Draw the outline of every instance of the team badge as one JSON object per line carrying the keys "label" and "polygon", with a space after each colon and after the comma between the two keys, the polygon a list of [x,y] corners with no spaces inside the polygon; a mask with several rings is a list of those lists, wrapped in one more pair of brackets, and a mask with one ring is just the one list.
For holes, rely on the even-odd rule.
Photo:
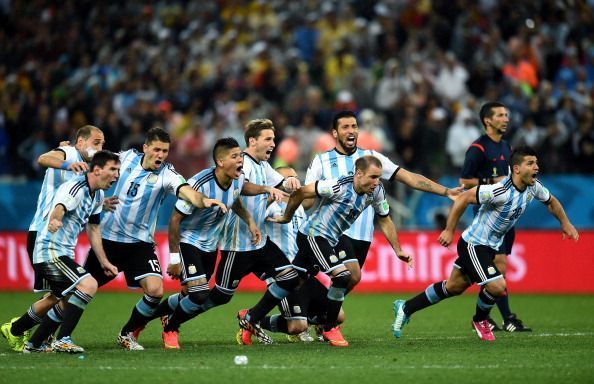
{"label": "team badge", "polygon": [[79,266],[78,268],[77,266],[77,271],[81,274],[85,273],[86,271],[84,268]]}
{"label": "team badge", "polygon": [[293,307],[293,311],[295,314],[299,314],[301,313],[301,309],[300,306],[296,306],[298,305],[294,306]]}
{"label": "team badge", "polygon": [[232,283],[233,288],[236,288],[239,284],[239,280],[234,280]]}
{"label": "team badge", "polygon": [[233,199],[237,199],[239,195],[240,191],[236,189],[236,190],[233,191]]}
{"label": "team badge", "polygon": [[389,209],[389,205],[387,201],[385,200],[384,199],[381,203],[381,206],[384,211],[388,211]]}
{"label": "team badge", "polygon": [[480,201],[485,201],[490,199],[491,195],[492,194],[488,191],[481,191],[480,194]]}
{"label": "team badge", "polygon": [[338,257],[337,259],[336,255],[330,255],[329,259],[331,263],[337,263],[338,261]]}
{"label": "team badge", "polygon": [[491,266],[489,267],[488,267],[487,271],[489,275],[494,275],[496,272],[495,268]]}
{"label": "team badge", "polygon": [[147,181],[150,184],[155,184],[157,182],[158,176],[156,174],[152,173],[148,176]]}
{"label": "team badge", "polygon": [[341,259],[341,260],[345,258],[346,256],[346,252],[344,250],[340,250],[338,254],[339,259]]}
{"label": "team badge", "polygon": [[189,275],[190,274],[196,274],[197,270],[195,266],[196,265],[190,264],[188,268]]}

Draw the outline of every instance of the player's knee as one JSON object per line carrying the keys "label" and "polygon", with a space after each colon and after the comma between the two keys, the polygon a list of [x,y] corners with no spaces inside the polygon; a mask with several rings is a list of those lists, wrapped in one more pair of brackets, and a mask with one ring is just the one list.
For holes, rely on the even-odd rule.
{"label": "player's knee", "polygon": [[296,335],[305,331],[308,329],[308,325],[306,320],[291,320],[287,322],[287,333],[291,335]]}
{"label": "player's knee", "polygon": [[504,279],[499,279],[495,281],[490,283],[486,286],[487,291],[493,296],[498,297],[500,297],[506,295],[506,284]]}
{"label": "player's knee", "polygon": [[76,287],[78,290],[92,296],[96,293],[98,287],[98,283],[97,282],[93,277],[89,275],[78,283]]}
{"label": "player's knee", "polygon": [[225,290],[225,292],[221,291],[220,286],[219,288],[218,286],[211,290],[211,291],[208,298],[212,302],[214,306],[217,306],[224,305],[231,301],[231,299],[233,296],[234,291],[229,290]]}
{"label": "player's knee", "polygon": [[197,304],[201,304],[206,301],[209,295],[209,291],[207,282],[202,284],[195,285],[188,288],[188,296],[191,301]]}
{"label": "player's knee", "polygon": [[52,293],[48,292],[42,297],[40,301],[42,301],[48,306],[51,308],[53,306],[58,303],[59,299],[54,295]]}
{"label": "player's knee", "polygon": [[338,273],[331,278],[332,282],[332,286],[336,288],[347,288],[351,279],[351,273],[350,271],[346,269]]}
{"label": "player's knee", "polygon": [[281,275],[277,275],[275,278],[276,284],[285,291],[291,292],[297,288],[301,284],[301,280],[296,270],[291,268],[285,272]]}
{"label": "player's knee", "polygon": [[147,284],[145,288],[144,289],[144,293],[149,296],[157,298],[162,298],[164,292],[162,283],[160,284],[153,283],[151,284]]}

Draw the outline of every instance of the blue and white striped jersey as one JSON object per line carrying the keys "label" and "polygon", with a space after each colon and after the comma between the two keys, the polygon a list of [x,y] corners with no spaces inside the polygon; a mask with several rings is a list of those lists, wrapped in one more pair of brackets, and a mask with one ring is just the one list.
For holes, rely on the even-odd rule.
{"label": "blue and white striped jersey", "polygon": [[[305,220],[307,216],[302,206],[300,205],[295,212],[291,221],[285,224],[281,224],[273,222],[266,221],[265,225],[268,236],[283,252],[291,262],[295,257],[298,250],[296,242],[296,238],[298,229]],[[266,217],[283,216],[287,203],[280,201],[278,202],[274,201],[268,207],[266,213]]]}
{"label": "blue and white striped jersey", "polygon": [[[56,191],[60,185],[76,176],[77,174],[73,172],[60,169],[48,168],[45,173],[40,193],[38,198],[36,211],[33,219],[29,227],[29,231],[39,231],[39,230],[44,219],[50,212],[53,208],[51,205],[52,200]],[[76,148],[72,146],[65,146],[54,149],[64,152],[65,156],[65,161],[74,162],[83,162],[84,160]]]}
{"label": "blue and white striped jersey", "polygon": [[[366,155],[371,155],[377,157],[382,164],[382,179],[388,180],[401,168],[385,156],[373,150],[367,150],[359,148],[351,155],[347,155],[339,152],[335,148],[329,151],[316,155],[312,161],[307,171],[305,182],[306,185],[318,180],[323,180],[336,179],[342,176],[353,175],[355,171],[355,161],[359,158]],[[360,216],[344,234],[354,239],[371,242],[373,238],[374,222],[374,210],[370,208],[363,212]]]}
{"label": "blue and white striped jersey", "polygon": [[[225,228],[220,245],[220,250],[241,252],[259,249],[265,245],[266,239],[265,217],[268,194],[262,194],[254,196],[241,196],[243,206],[252,215],[262,234],[262,240],[254,246],[251,242],[251,234],[246,223],[242,220],[234,213],[228,214],[225,221]],[[283,176],[273,169],[268,162],[264,161],[259,162],[254,159],[247,153],[243,153],[244,160],[243,169],[245,176],[245,180],[254,184],[275,187],[282,183],[284,179]]]}
{"label": "blue and white striped jersey", "polygon": [[[218,206],[202,209],[195,208],[191,203],[179,198],[176,203],[175,208],[182,214],[188,216],[180,223],[180,241],[195,246],[205,252],[209,252],[216,251],[223,228],[225,217]],[[239,197],[243,186],[245,177],[243,172],[237,180],[233,180],[231,184],[227,189],[223,189],[217,182],[215,174],[215,167],[203,170],[188,180],[189,185],[194,189],[209,198],[218,200],[225,204],[228,210]]]}
{"label": "blue and white striped jersey", "polygon": [[179,188],[187,184],[184,178],[176,172],[172,164],[164,162],[158,170],[145,170],[142,166],[143,154],[133,149],[119,153],[121,165],[120,177],[115,187],[114,196],[118,196],[119,202],[113,212],[106,212],[102,224],[102,237],[109,240],[126,243],[143,242],[154,243],[154,232],[158,213],[163,201],[168,193],[177,195]]}
{"label": "blue and white striped jersey", "polygon": [[501,246],[505,234],[516,222],[532,200],[536,199],[544,203],[550,199],[551,193],[537,180],[534,186],[529,186],[523,191],[518,190],[513,184],[512,180],[509,176],[503,180],[493,185],[481,185],[476,188],[477,200],[480,205],[478,212],[469,227],[463,232],[462,237],[466,242],[477,245],[484,245],[497,250]]}
{"label": "blue and white striped jersey", "polygon": [[353,176],[344,176],[338,179],[317,181],[315,186],[318,197],[310,212],[309,216],[299,229],[300,232],[308,236],[318,236],[326,238],[332,246],[336,245],[340,236],[351,226],[366,208],[372,206],[375,213],[385,217],[389,214],[389,206],[386,200],[385,191],[381,182],[375,189],[373,193],[360,195],[355,192],[353,185]]}
{"label": "blue and white striped jersey", "polygon": [[74,259],[74,253],[79,234],[87,223],[90,216],[100,214],[102,210],[103,196],[103,190],[97,190],[92,194],[89,187],[87,179],[85,175],[80,175],[64,183],[59,187],[55,194],[51,204],[51,211],[56,205],[60,204],[65,207],[66,212],[62,219],[62,227],[53,233],[48,230],[49,219],[50,215],[46,215],[39,230],[37,235],[33,257],[34,264],[50,261],[62,256],[68,256]]}

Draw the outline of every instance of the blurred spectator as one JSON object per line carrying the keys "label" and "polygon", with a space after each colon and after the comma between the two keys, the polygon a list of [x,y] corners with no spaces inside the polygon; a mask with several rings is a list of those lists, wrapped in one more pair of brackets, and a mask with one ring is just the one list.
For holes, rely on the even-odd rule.
{"label": "blurred spectator", "polygon": [[473,141],[477,139],[482,134],[476,123],[471,110],[463,108],[458,111],[453,124],[449,127],[446,144],[446,151],[450,157],[451,164],[459,171],[464,163],[466,152]]}

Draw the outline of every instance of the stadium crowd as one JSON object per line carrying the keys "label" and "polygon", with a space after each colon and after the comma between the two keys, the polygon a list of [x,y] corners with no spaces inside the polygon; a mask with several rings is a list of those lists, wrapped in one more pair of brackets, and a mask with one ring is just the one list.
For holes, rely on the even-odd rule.
{"label": "stadium crowd", "polygon": [[539,152],[544,172],[594,172],[594,118],[592,105],[594,74],[594,4],[593,0],[559,1],[482,1],[405,0],[297,1],[287,0],[115,2],[75,1],[0,1],[0,174],[6,178],[42,178],[43,172],[35,160],[63,140],[71,140],[78,127],[91,123],[105,132],[106,149],[117,150],[142,146],[146,131],[155,125],[165,128],[173,137],[171,161],[186,178],[209,164],[210,151],[217,138],[232,136],[243,142],[243,125],[252,118],[271,118],[277,129],[277,159],[304,170],[314,153],[334,142],[326,136],[334,112],[344,109],[357,110],[362,130],[360,146],[382,150],[399,164],[435,179],[445,174],[458,175],[468,145],[482,133],[477,111],[484,100],[500,100],[510,108],[509,139],[513,145],[529,144]]}

